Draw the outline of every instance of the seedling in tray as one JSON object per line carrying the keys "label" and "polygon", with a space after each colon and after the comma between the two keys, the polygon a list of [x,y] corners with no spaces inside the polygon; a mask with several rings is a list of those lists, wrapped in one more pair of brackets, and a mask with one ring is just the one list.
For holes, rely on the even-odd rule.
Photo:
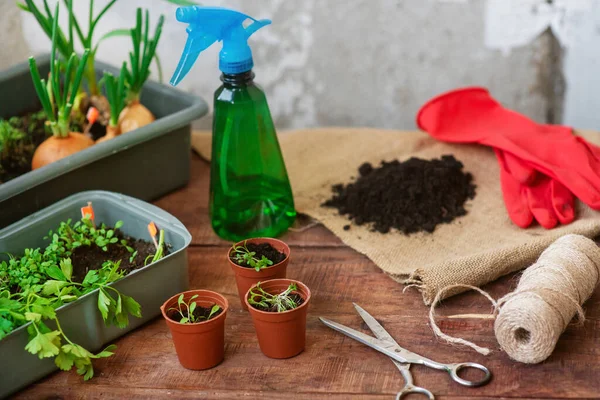
{"label": "seedling in tray", "polygon": [[[113,344],[96,355],[69,339],[63,330],[56,311],[61,306],[75,301],[88,293],[98,291],[97,307],[105,323],[123,328],[129,324],[129,315],[141,317],[141,306],[132,298],[120,292],[111,285],[132,271],[145,265],[136,261],[129,255],[139,252],[154,259],[152,243],[132,240],[120,232],[123,222],[119,221],[111,228],[102,223],[97,228],[86,213],[83,218],[74,224],[69,220],[61,223],[58,228],[47,236],[49,243],[45,248],[26,249],[20,257],[9,255],[8,260],[0,262],[0,341],[17,328],[28,323],[29,341],[25,348],[29,352],[37,355],[40,359],[53,357],[57,366],[63,370],[69,370],[74,366],[86,381],[93,376],[92,359],[111,356],[116,348]],[[56,327],[51,329],[51,321]]]}
{"label": "seedling in tray", "polygon": [[249,304],[255,308],[263,311],[274,312],[282,312],[294,309],[301,305],[304,302],[301,296],[292,292],[299,290],[298,289],[296,283],[291,283],[285,291],[279,294],[274,295],[267,292],[260,287],[260,282],[253,288],[252,288],[249,294],[248,299]]}
{"label": "seedling in tray", "polygon": [[177,307],[172,307],[168,310],[173,312],[170,316],[170,318],[183,324],[192,324],[206,321],[220,314],[221,309],[219,305],[215,304],[211,307],[203,307],[198,305],[198,303],[193,300],[199,297],[198,295],[194,295],[186,302],[184,299],[184,294],[181,294],[178,299],[177,303]]}

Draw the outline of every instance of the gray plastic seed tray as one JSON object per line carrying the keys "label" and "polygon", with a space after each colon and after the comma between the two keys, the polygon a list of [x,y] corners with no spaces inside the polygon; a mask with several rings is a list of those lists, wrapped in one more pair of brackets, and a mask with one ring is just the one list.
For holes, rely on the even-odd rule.
{"label": "gray plastic seed tray", "polygon": [[[70,339],[91,351],[97,351],[105,345],[159,315],[162,303],[171,296],[188,289],[187,248],[191,241],[191,235],[180,221],[166,212],[146,202],[124,195],[102,191],[89,191],[73,195],[14,224],[0,230],[0,253],[22,254],[24,248],[41,247],[47,243],[43,238],[49,231],[70,218],[75,221],[81,218],[80,208],[86,205],[88,201],[92,201],[96,221],[111,226],[121,219],[124,223],[122,230],[127,236],[148,240],[147,225],[153,220],[159,228],[165,230],[165,242],[171,245],[170,254],[155,263],[134,271],[113,285],[116,289],[138,301],[142,308],[142,318],[129,317],[129,327],[123,329],[105,325],[97,308],[98,291],[92,292],[71,303],[57,309],[58,318],[65,333]],[[0,341],[0,398],[4,398],[56,370],[53,358],[41,360],[24,349],[28,341],[27,324],[12,332]],[[1,254],[0,260],[6,259],[7,255]]]}

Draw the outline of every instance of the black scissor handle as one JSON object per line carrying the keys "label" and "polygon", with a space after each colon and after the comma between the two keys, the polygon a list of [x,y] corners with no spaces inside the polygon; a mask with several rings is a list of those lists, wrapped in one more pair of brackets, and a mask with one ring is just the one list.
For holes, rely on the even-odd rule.
{"label": "black scissor handle", "polygon": [[[483,385],[489,382],[491,378],[491,373],[488,368],[480,364],[471,362],[463,362],[465,363],[448,364],[448,371],[450,375],[452,380],[464,386],[475,387]],[[471,368],[479,370],[484,372],[485,376],[479,380],[475,381],[471,381],[466,379],[461,378],[458,374],[459,371],[467,368]]]}

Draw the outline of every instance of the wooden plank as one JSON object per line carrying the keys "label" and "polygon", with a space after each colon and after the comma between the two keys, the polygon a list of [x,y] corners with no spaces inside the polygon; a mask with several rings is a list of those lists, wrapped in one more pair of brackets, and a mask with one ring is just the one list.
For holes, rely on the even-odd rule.
{"label": "wooden plank", "polygon": [[[186,187],[157,200],[154,204],[164,209],[178,218],[186,226],[193,236],[193,245],[211,245],[226,246],[230,244],[216,236],[211,228],[208,207],[208,194],[210,169],[209,164],[198,156],[194,154],[192,155],[190,184]],[[330,231],[321,225],[319,225],[302,232],[288,232],[280,238],[291,245],[307,247],[313,246],[340,247],[344,246],[340,239],[330,233]],[[304,216],[301,220],[303,224],[308,222]]]}
{"label": "wooden plank", "polygon": [[[240,308],[233,276],[225,258],[226,249],[219,247],[194,247],[189,250],[191,287],[216,290],[227,297],[231,305],[226,324],[226,351],[224,363],[213,369],[199,372],[185,370],[178,363],[166,324],[158,318],[117,341],[118,349],[114,357],[96,362],[97,377],[85,383],[73,373],[57,373],[20,393],[17,399],[57,397],[74,398],[92,398],[95,393],[102,393],[103,398],[188,398],[195,394],[202,398],[283,398],[316,399],[323,398],[368,399],[391,398],[404,383],[390,359],[322,325],[317,316],[324,316],[349,326],[365,329],[361,319],[354,311],[352,301],[362,305],[380,321],[399,343],[409,349],[442,362],[474,361],[487,365],[495,376],[491,383],[481,388],[465,388],[451,382],[445,373],[418,366],[412,368],[416,383],[429,389],[440,398],[596,398],[600,392],[599,368],[600,354],[600,292],[587,304],[588,318],[583,328],[569,327],[561,339],[554,354],[544,364],[526,365],[513,362],[500,350],[485,358],[466,348],[449,346],[435,339],[428,324],[426,308],[416,290],[402,293],[402,287],[385,275],[366,258],[348,248],[307,248],[295,246],[288,276],[305,282],[313,292],[307,324],[307,348],[303,354],[288,360],[269,360],[259,350],[250,316]],[[491,320],[455,320],[441,316],[440,325],[448,333],[462,336],[487,346],[497,347]],[[440,309],[440,314],[485,313],[491,310],[485,299],[472,292],[447,300]],[[494,297],[500,297],[516,283],[513,276],[487,286]]]}
{"label": "wooden plank", "polygon": [[[55,394],[51,399],[72,400],[121,400],[126,399],[130,400],[141,399],[155,400],[170,399],[246,399],[279,400],[283,399],[306,400],[317,400],[321,399],[332,400],[390,400],[396,393],[378,394],[358,394],[350,393],[328,394],[301,391],[293,392],[277,392],[237,390],[225,390],[167,389],[121,388],[115,388],[111,386],[99,386],[79,388],[56,386],[52,388]],[[437,400],[491,400],[512,399],[508,397],[496,398],[498,397],[464,396],[459,397],[453,396],[436,396]],[[413,396],[403,397],[408,400],[414,399],[420,399],[424,397]],[[529,398],[529,400],[543,400],[540,398]]]}

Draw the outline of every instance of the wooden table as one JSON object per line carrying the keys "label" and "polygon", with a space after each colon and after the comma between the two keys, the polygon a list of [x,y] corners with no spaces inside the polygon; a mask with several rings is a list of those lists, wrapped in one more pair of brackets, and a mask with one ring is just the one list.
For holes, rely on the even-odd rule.
{"label": "wooden table", "polygon": [[[461,347],[454,347],[436,340],[428,324],[428,310],[417,291],[408,290],[385,275],[367,258],[349,248],[321,225],[302,232],[289,233],[283,237],[293,250],[287,276],[304,282],[311,288],[313,295],[308,318],[306,350],[299,356],[286,360],[270,360],[260,352],[250,316],[239,305],[233,274],[225,260],[228,244],[215,236],[210,227],[207,209],[209,165],[194,155],[192,163],[192,178],[188,187],[161,199],[155,203],[177,217],[187,226],[194,238],[189,252],[190,288],[208,288],[224,294],[231,304],[226,323],[225,361],[214,369],[199,372],[186,370],[179,365],[165,321],[158,318],[117,341],[118,349],[114,356],[95,362],[96,376],[86,383],[73,372],[54,374],[14,396],[19,399],[235,399],[392,399],[404,383],[399,372],[388,358],[326,327],[318,321],[318,316],[325,316],[343,324],[359,328],[362,321],[353,309],[352,302],[358,303],[379,319],[401,346],[443,362],[474,361],[488,365],[494,376],[490,384],[480,388],[464,388],[450,381],[445,373],[418,366],[411,368],[417,384],[429,389],[440,399],[557,398],[600,398],[600,290],[586,303],[587,319],[583,327],[570,327],[562,337],[553,355],[541,365],[527,365],[513,362],[502,351],[494,351],[488,358]],[[465,337],[489,347],[498,348],[493,333],[493,321],[480,319],[450,319],[443,316],[465,313],[489,313],[491,308],[485,299],[472,292],[448,300],[439,308],[441,328],[448,333]],[[485,287],[495,297],[499,297],[516,285],[516,276],[509,276]]]}

